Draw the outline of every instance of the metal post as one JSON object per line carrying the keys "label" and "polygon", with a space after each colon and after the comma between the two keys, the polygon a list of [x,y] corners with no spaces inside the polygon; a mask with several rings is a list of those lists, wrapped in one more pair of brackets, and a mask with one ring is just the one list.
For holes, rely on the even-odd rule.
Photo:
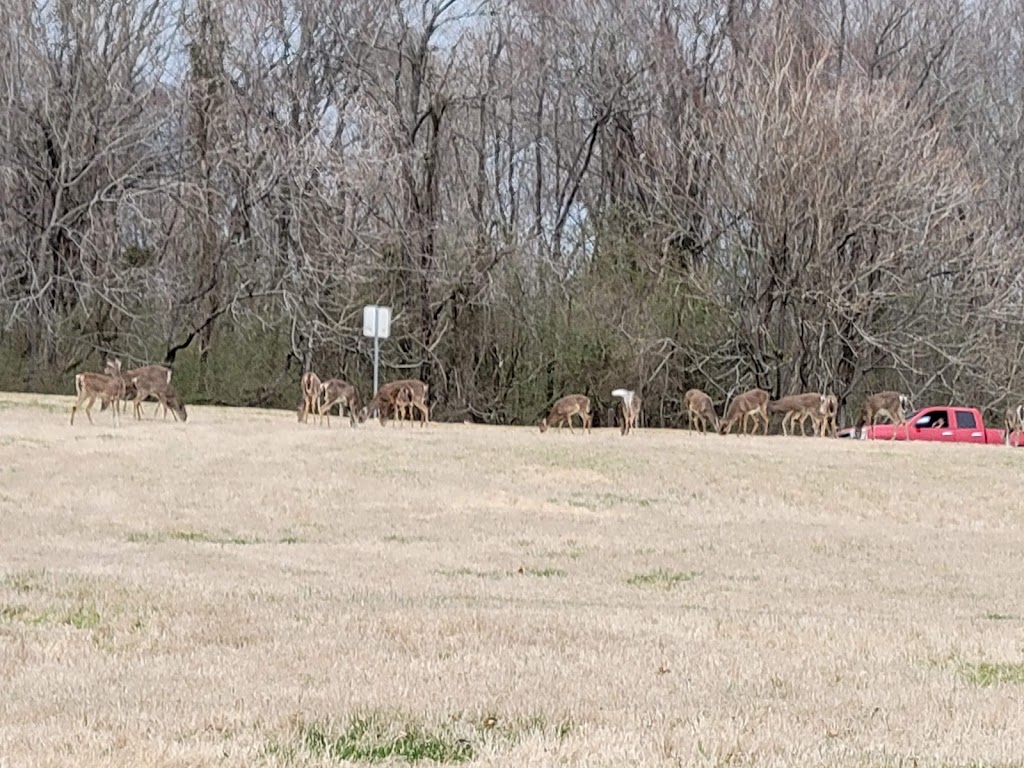
{"label": "metal post", "polygon": [[378,382],[379,380],[379,336],[376,335],[376,322],[375,320],[374,351],[374,363],[373,390],[375,395],[379,388]]}
{"label": "metal post", "polygon": [[381,309],[374,307],[374,394],[377,394],[380,369],[381,365],[381,338],[378,332],[377,324]]}

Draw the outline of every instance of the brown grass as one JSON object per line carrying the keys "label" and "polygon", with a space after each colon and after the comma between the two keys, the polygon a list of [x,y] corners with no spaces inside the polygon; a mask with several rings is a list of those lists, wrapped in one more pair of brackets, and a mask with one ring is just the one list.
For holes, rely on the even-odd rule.
{"label": "brown grass", "polygon": [[522,429],[433,424],[427,429],[300,425],[292,412],[191,408],[187,425],[151,418],[113,430],[107,413],[69,428],[70,399],[0,394],[0,766],[317,766],[433,760],[440,764],[523,766],[1021,766],[1024,713],[1024,451],[987,447],[707,436],[646,429],[624,438],[610,428],[575,437]]}

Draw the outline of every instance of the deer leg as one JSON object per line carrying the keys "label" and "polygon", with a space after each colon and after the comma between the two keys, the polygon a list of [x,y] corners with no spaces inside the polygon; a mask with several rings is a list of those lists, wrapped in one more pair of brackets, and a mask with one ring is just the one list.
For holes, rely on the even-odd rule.
{"label": "deer leg", "polygon": [[86,396],[84,393],[79,395],[76,402],[73,406],[71,412],[71,416],[70,423],[73,427],[75,412],[80,407]]}
{"label": "deer leg", "polygon": [[424,402],[420,401],[413,401],[412,406],[421,416],[421,428],[424,428],[429,418],[428,410]]}

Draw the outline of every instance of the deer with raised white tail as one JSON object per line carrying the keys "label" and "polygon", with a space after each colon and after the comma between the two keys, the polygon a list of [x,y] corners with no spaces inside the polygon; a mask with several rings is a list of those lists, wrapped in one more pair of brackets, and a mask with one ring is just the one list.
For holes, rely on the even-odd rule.
{"label": "deer with raised white tail", "polygon": [[635,391],[619,388],[612,391],[612,396],[621,399],[622,413],[621,435],[627,435],[635,426],[641,410],[642,401]]}

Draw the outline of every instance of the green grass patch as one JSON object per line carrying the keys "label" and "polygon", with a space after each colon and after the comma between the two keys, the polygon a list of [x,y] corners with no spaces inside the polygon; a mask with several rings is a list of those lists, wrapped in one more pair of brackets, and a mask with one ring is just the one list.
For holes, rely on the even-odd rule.
{"label": "green grass patch", "polygon": [[631,586],[669,590],[682,583],[691,581],[701,574],[694,572],[684,572],[670,571],[666,569],[657,569],[649,572],[635,575],[627,579],[627,583]]}
{"label": "green grass patch", "polygon": [[541,714],[534,714],[509,719],[505,719],[497,715],[490,715],[482,721],[485,730],[489,730],[503,739],[511,743],[517,743],[533,735],[550,736],[562,740],[566,739],[575,729],[575,724],[571,717],[553,721]]}
{"label": "green grass patch", "polygon": [[25,606],[19,605],[0,605],[0,621],[4,621],[8,622],[15,621],[23,621],[28,614],[28,610]]}
{"label": "green grass patch", "polygon": [[566,503],[571,507],[592,509],[608,509],[620,506],[628,507],[649,508],[656,500],[651,498],[631,496],[612,493],[600,493],[598,494],[575,494],[567,499]]}
{"label": "green grass patch", "polygon": [[[201,543],[223,545],[246,545],[267,543],[265,539],[241,535],[223,534],[219,535],[201,531],[189,530],[175,530],[163,532],[131,532],[126,536],[126,540],[132,543],[157,543],[167,541],[182,541],[192,543]],[[299,543],[299,538],[289,535],[280,539],[279,543]]]}
{"label": "green grass patch", "polygon": [[95,629],[99,627],[101,622],[101,617],[98,611],[92,606],[80,605],[71,610],[62,617],[62,623],[73,627],[77,629]]}
{"label": "green grass patch", "polygon": [[982,662],[973,664],[967,663],[961,664],[959,673],[969,683],[982,687],[1006,684],[1024,684],[1024,663],[999,663]]}
{"label": "green grass patch", "polygon": [[542,578],[547,578],[564,577],[568,574],[565,570],[549,567],[543,568],[525,568],[522,573],[525,575]]}
{"label": "green grass patch", "polygon": [[475,752],[467,739],[458,737],[448,728],[430,729],[420,724],[389,720],[380,716],[356,717],[340,728],[326,721],[300,724],[285,742],[273,742],[264,750],[269,754],[290,763],[302,764],[311,760],[327,760],[340,763],[371,763],[403,761],[408,763],[429,762],[444,764],[460,764],[473,758]]}

